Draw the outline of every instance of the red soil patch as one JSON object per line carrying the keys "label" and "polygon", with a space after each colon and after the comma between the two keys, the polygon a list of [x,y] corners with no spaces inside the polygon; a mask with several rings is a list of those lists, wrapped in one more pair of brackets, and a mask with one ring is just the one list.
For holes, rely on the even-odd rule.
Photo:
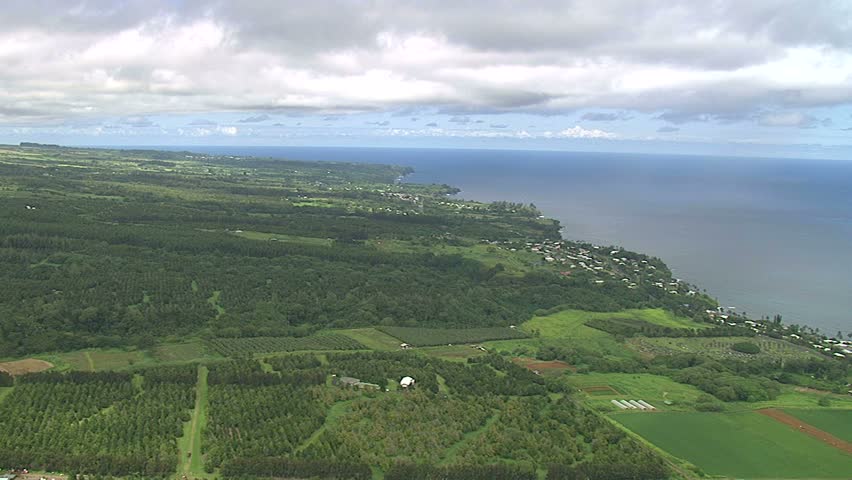
{"label": "red soil patch", "polygon": [[758,410],[758,413],[767,416],[787,425],[794,429],[807,434],[823,442],[852,455],[852,443],[847,442],[809,424],[780,410],[772,408]]}
{"label": "red soil patch", "polygon": [[569,369],[576,372],[576,368],[564,362],[556,360],[550,361],[541,361],[525,358],[514,358],[513,361],[518,364],[530,370],[533,370],[541,372]]}
{"label": "red soil patch", "polygon": [[14,376],[40,372],[51,368],[55,365],[45,361],[36,359],[25,359],[16,361],[0,363],[0,370],[8,373]]}

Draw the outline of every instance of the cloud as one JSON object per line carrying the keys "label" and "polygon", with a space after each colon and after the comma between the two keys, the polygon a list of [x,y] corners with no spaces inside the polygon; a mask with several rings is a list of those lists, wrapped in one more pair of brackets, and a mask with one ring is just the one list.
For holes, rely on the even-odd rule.
{"label": "cloud", "polygon": [[828,127],[834,123],[829,117],[821,120],[811,115],[800,112],[773,112],[761,115],[757,120],[757,123],[762,126],[775,127],[815,128],[821,126]]}
{"label": "cloud", "polygon": [[438,124],[435,122],[431,122],[424,125],[427,127],[438,127]]}
{"label": "cloud", "polygon": [[623,112],[614,113],[606,112],[587,112],[581,116],[581,120],[586,121],[591,121],[608,122],[620,120],[628,120],[632,117]]}
{"label": "cloud", "polygon": [[210,120],[204,119],[197,119],[188,123],[188,125],[193,126],[215,126],[218,124],[217,123]]}
{"label": "cloud", "polygon": [[257,123],[266,121],[271,119],[270,115],[265,114],[256,115],[245,118],[239,120],[240,123]]}
{"label": "cloud", "polygon": [[506,124],[489,124],[490,128],[502,129],[507,128],[508,128],[508,125]]}
{"label": "cloud", "polygon": [[466,116],[453,116],[448,120],[449,122],[464,125],[471,123],[473,121],[470,117]]}
{"label": "cloud", "polygon": [[[720,0],[712,2],[639,0],[590,2],[546,0],[522,7],[513,2],[495,2],[484,9],[481,2],[338,2],[330,10],[326,4],[300,4],[297,12],[282,16],[279,1],[225,2],[194,0],[127,0],[117,9],[105,2],[8,2],[0,19],[0,59],[3,63],[0,124],[57,125],[76,118],[107,118],[205,112],[237,112],[251,116],[238,123],[259,123],[276,114],[336,115],[357,112],[387,112],[405,117],[438,110],[462,119],[482,114],[512,112],[557,115],[584,111],[581,122],[618,121],[639,113],[656,116],[670,123],[752,121],[771,112],[795,111],[813,116],[809,109],[852,104],[849,74],[852,68],[852,3],[797,0]],[[768,117],[764,124],[785,123]]]}
{"label": "cloud", "polygon": [[566,138],[589,139],[614,139],[618,137],[615,133],[605,131],[598,129],[586,129],[580,126],[576,126],[556,132],[546,131],[542,136],[546,138]]}
{"label": "cloud", "polygon": [[143,116],[131,116],[133,117],[128,117],[122,120],[121,124],[135,128],[141,128],[154,127],[159,126],[149,119]]}
{"label": "cloud", "polygon": [[377,121],[365,122],[366,124],[371,125],[383,127],[390,125],[390,122],[386,120],[382,121]]}
{"label": "cloud", "polygon": [[680,128],[671,126],[664,126],[657,129],[658,134],[659,133],[671,133],[680,131]]}

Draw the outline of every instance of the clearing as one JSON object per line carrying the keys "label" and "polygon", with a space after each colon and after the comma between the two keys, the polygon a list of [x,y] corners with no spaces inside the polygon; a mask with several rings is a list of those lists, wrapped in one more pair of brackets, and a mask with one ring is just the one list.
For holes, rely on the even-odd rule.
{"label": "clearing", "polygon": [[[667,337],[647,338],[630,338],[627,343],[631,348],[640,352],[651,355],[665,355],[675,353],[700,353],[717,359],[726,358],[755,359],[796,358],[803,359],[821,357],[803,347],[791,344],[787,342],[767,337],[721,337],[671,338]],[[741,342],[748,342],[757,344],[762,351],[757,354],[745,354],[731,350],[731,345]]]}
{"label": "clearing", "polygon": [[351,329],[333,330],[333,332],[348,336],[372,350],[384,351],[391,350],[399,350],[400,340],[391,336],[374,328],[357,328]]}
{"label": "clearing", "polygon": [[517,364],[523,366],[529,370],[538,372],[544,376],[558,376],[562,374],[567,370],[576,371],[576,368],[565,362],[557,360],[549,361],[543,361],[531,358],[521,357],[516,357],[511,360]]}
{"label": "clearing", "polygon": [[[589,394],[588,403],[602,410],[614,410],[609,400],[616,399],[623,399],[644,400],[660,410],[691,410],[695,400],[703,393],[694,386],[678,383],[667,377],[650,374],[602,373],[591,373],[572,375],[565,377],[569,384]],[[613,392],[600,387],[609,387]],[[664,404],[668,400],[672,405]]]}
{"label": "clearing", "polygon": [[625,413],[611,416],[616,420],[664,450],[701,468],[705,473],[743,478],[801,478],[848,479],[852,463],[852,457],[816,439],[792,429],[768,417],[753,412],[731,413],[661,412],[651,415]]}
{"label": "clearing", "polygon": [[842,451],[852,454],[852,444],[841,439],[829,433],[784,412],[777,409],[762,409],[757,412],[788,426],[793,429],[811,436]]}
{"label": "clearing", "polygon": [[785,409],[784,412],[817,428],[825,431],[847,442],[852,442],[852,410],[824,409]]}
{"label": "clearing", "polygon": [[47,370],[54,367],[52,363],[42,360],[32,358],[28,359],[0,363],[0,370],[8,373],[13,376],[23,375],[30,373],[35,373]]}
{"label": "clearing", "polygon": [[390,326],[386,327],[378,327],[379,330],[413,346],[428,346],[477,343],[493,340],[517,339],[529,337],[528,335],[519,330],[506,327],[490,327],[457,329],[441,328],[399,327]]}
{"label": "clearing", "polygon": [[207,424],[208,388],[207,378],[209,369],[201,365],[198,370],[198,382],[196,388],[196,402],[192,414],[191,420],[184,425],[184,432],[182,437],[178,439],[179,458],[178,463],[178,473],[198,477],[206,477],[204,470],[202,450],[202,433]]}

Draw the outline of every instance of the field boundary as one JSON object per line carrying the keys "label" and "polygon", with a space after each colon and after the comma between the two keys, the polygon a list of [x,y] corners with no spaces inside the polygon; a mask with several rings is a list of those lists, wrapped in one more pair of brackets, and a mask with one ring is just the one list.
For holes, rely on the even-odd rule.
{"label": "field boundary", "polygon": [[757,409],[757,413],[766,416],[786,425],[797,431],[804,433],[820,441],[847,453],[852,454],[852,443],[847,442],[827,432],[805,422],[776,408]]}

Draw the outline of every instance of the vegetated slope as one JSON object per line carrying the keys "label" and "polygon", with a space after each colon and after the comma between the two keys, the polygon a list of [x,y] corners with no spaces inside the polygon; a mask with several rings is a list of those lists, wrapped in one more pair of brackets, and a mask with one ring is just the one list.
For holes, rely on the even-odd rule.
{"label": "vegetated slope", "polygon": [[[15,355],[44,351],[132,345],[147,348],[163,336],[197,335],[232,337],[301,336],[321,329],[378,325],[445,327],[484,327],[518,325],[538,309],[564,305],[600,311],[649,306],[683,310],[685,294],[672,295],[647,284],[632,287],[610,278],[624,268],[601,260],[611,271],[572,270],[566,259],[548,263],[537,253],[514,251],[558,237],[558,225],[530,206],[503,202],[488,204],[447,200],[451,187],[394,183],[409,170],[389,166],[299,162],[162,152],[26,147],[4,147],[0,149],[0,173],[4,180],[0,201],[0,351]],[[691,313],[701,312],[707,298],[690,297]],[[384,242],[415,246],[408,249],[385,248]],[[494,259],[511,258],[511,272]],[[660,277],[671,277],[660,262]],[[446,244],[453,253],[438,254]],[[561,247],[552,240],[546,248]]]}
{"label": "vegetated slope", "polygon": [[823,409],[784,409],[785,412],[815,427],[825,431],[842,439],[848,442],[852,442],[852,409],[835,410]]}

